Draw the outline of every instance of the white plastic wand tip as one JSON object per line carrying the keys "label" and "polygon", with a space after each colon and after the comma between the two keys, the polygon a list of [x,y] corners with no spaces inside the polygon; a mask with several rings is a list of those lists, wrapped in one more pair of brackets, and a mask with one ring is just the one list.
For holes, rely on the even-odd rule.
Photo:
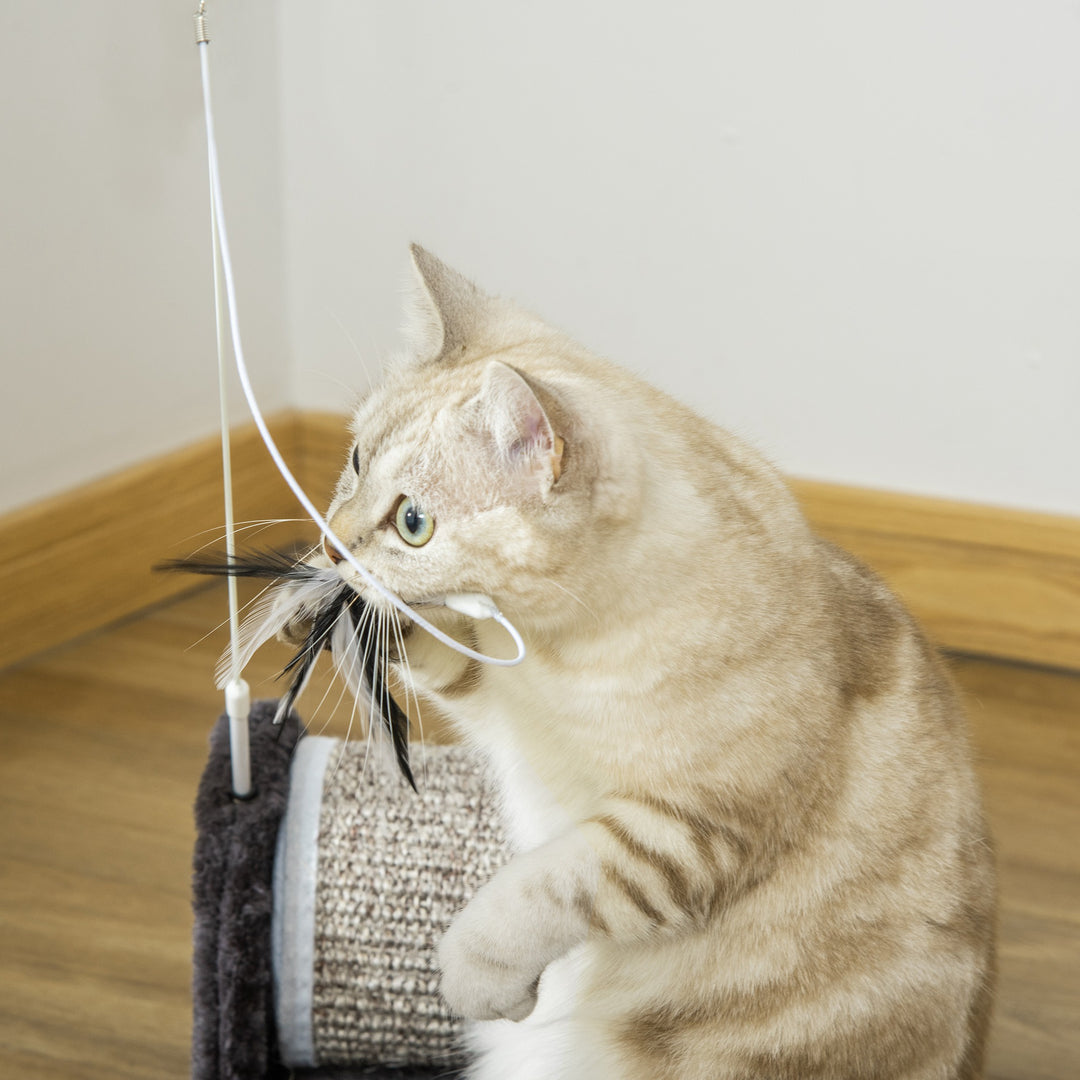
{"label": "white plastic wand tip", "polygon": [[495,618],[499,615],[499,610],[492,599],[484,595],[473,593],[447,594],[444,600],[445,606],[468,617],[479,620]]}
{"label": "white plastic wand tip", "polygon": [[251,773],[251,762],[248,720],[250,713],[250,688],[243,678],[235,678],[225,688],[226,709],[229,719],[230,753],[233,795],[241,799],[249,799],[253,792]]}
{"label": "white plastic wand tip", "polygon": [[246,720],[250,714],[251,695],[249,686],[243,678],[232,680],[225,688],[226,710],[231,719],[241,719]]}

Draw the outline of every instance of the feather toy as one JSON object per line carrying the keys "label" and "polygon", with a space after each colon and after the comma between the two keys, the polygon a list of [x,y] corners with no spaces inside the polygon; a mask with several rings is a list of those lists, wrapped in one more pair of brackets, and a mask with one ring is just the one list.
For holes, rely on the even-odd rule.
{"label": "feather toy", "polygon": [[[351,586],[343,582],[336,570],[311,566],[282,551],[273,550],[230,556],[224,553],[170,560],[156,569],[220,577],[266,579],[279,585],[259,600],[241,628],[238,659],[242,668],[259,647],[301,616],[311,624],[302,643],[278,677],[290,676],[289,687],[280,700],[273,724],[280,725],[307,685],[319,655],[328,650],[335,668],[357,698],[369,702],[373,720],[381,723],[389,735],[400,772],[415,791],[416,787],[409,760],[408,717],[389,691],[386,675],[388,645],[383,632],[374,630],[371,608]],[[218,686],[225,686],[230,670],[228,655],[218,664]]]}

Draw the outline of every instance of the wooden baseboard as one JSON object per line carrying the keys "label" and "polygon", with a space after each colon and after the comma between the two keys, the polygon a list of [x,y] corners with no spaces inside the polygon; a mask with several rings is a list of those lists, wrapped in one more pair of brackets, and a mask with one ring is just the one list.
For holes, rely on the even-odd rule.
{"label": "wooden baseboard", "polygon": [[822,535],[855,554],[885,578],[940,646],[954,651],[1080,670],[1080,519],[841,486],[797,479],[791,483],[815,529]]}
{"label": "wooden baseboard", "polygon": [[[9,665],[192,589],[193,578],[153,572],[153,566],[220,538],[224,521],[220,440],[214,437],[1,517],[0,521],[0,639],[3,643],[0,665]],[[233,432],[232,451],[237,520],[297,517],[300,509],[274,467],[252,425]],[[290,461],[295,455],[301,418],[292,412],[279,414],[270,420],[273,436]],[[281,530],[261,539],[281,542]]]}
{"label": "wooden baseboard", "polygon": [[352,441],[348,428],[349,417],[334,413],[307,411],[300,416],[298,453],[303,470],[304,483],[315,501],[327,504],[346,461]]}
{"label": "wooden baseboard", "polygon": [[[798,480],[792,485],[815,529],[872,565],[895,588],[939,645],[953,650],[1080,670],[1080,520]],[[0,640],[4,643],[1,663],[6,666],[167,599],[191,587],[191,579],[152,573],[153,564],[189,551],[220,534],[222,518],[219,441],[211,439],[0,519]],[[316,504],[327,501],[349,442],[344,416],[291,411],[272,418],[274,437]],[[234,434],[233,457],[238,520],[297,517],[300,508],[271,463],[253,427]],[[283,543],[314,536],[311,528],[298,523],[259,536],[259,543]]]}

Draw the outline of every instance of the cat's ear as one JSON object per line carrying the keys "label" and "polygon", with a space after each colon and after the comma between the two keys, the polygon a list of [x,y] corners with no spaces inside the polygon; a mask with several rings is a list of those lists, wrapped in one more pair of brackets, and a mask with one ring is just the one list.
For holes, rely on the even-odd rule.
{"label": "cat's ear", "polygon": [[486,368],[478,401],[484,426],[491,436],[498,463],[510,480],[531,488],[535,485],[545,495],[561,476],[564,442],[555,432],[543,406],[528,382],[514,369],[500,361],[490,361]]}
{"label": "cat's ear", "polygon": [[475,337],[490,303],[489,298],[470,281],[420,246],[413,243],[410,248],[415,274],[415,286],[408,303],[405,333],[418,359],[424,361],[451,359],[464,353],[468,345]]}

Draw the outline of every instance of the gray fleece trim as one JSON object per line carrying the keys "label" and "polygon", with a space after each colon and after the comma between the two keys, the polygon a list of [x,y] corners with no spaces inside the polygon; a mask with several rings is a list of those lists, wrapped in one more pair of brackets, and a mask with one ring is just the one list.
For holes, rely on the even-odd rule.
{"label": "gray fleece trim", "polygon": [[314,939],[319,827],[325,771],[331,752],[340,745],[339,739],[311,736],[299,740],[291,767],[288,803],[278,835],[273,877],[272,950],[278,1042],[283,1063],[290,1067],[314,1066],[315,1060],[312,1020]]}

